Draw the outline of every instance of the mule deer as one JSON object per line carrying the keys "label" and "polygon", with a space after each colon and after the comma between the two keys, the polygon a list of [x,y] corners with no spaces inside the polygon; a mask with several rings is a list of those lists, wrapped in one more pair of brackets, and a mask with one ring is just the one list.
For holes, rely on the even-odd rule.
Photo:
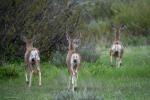
{"label": "mule deer", "polygon": [[[29,87],[31,87],[32,81],[32,76],[34,72],[38,72],[39,78],[39,86],[41,86],[41,78],[40,63],[39,50],[38,49],[33,47],[33,42],[35,38],[29,39],[28,39],[24,36],[23,35],[23,40],[26,44],[26,51],[24,57],[25,65],[26,63],[25,70],[25,76],[26,82],[27,82]],[[29,76],[29,80],[28,78]]]}
{"label": "mule deer", "polygon": [[[68,48],[68,53],[66,58],[66,62],[70,76],[71,76],[69,82],[69,89],[71,89],[73,91],[77,89],[77,85],[78,73],[79,67],[80,69],[81,57],[79,53],[78,53],[76,49],[78,48],[80,43],[80,39],[78,38],[71,39],[69,35],[67,33],[66,37],[69,45]],[[81,35],[80,36],[81,38]]]}
{"label": "mule deer", "polygon": [[119,26],[113,26],[113,28],[115,32],[115,39],[111,47],[110,52],[110,61],[112,66],[113,58],[114,58],[116,62],[116,66],[119,68],[122,63],[122,58],[124,50],[123,46],[120,40],[120,31],[124,29],[125,27],[125,25],[120,25],[122,26],[117,27]]}

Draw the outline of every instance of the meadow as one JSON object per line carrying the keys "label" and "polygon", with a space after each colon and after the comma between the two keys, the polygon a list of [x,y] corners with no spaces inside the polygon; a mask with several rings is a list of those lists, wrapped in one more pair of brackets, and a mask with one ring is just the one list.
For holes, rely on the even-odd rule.
{"label": "meadow", "polygon": [[33,76],[33,81],[32,86],[30,89],[25,82],[24,71],[24,62],[8,63],[0,67],[0,100],[149,100],[150,96],[150,47],[146,46],[141,46],[139,47],[129,47],[125,48],[125,51],[123,59],[123,65],[119,68],[117,68],[110,66],[108,49],[102,50],[100,58],[95,62],[82,62],[81,68],[79,72],[78,87],[77,91],[73,93],[68,91],[67,86],[69,77],[67,69],[64,65],[60,66],[56,66],[48,62],[41,62],[42,78],[42,86],[38,87],[38,79],[37,75]]}

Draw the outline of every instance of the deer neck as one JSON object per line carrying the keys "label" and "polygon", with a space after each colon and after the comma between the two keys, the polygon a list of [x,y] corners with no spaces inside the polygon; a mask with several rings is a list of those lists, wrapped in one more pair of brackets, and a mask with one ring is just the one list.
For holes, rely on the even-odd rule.
{"label": "deer neck", "polygon": [[33,49],[33,45],[31,44],[26,44],[26,51],[31,51]]}
{"label": "deer neck", "polygon": [[69,50],[70,51],[76,52],[75,51],[77,50],[73,47],[72,43],[70,43],[68,48]]}
{"label": "deer neck", "polygon": [[115,37],[115,41],[120,41],[120,32],[118,31],[116,31]]}
{"label": "deer neck", "polygon": [[74,53],[72,52],[76,52],[76,49],[72,48],[69,48],[69,52]]}

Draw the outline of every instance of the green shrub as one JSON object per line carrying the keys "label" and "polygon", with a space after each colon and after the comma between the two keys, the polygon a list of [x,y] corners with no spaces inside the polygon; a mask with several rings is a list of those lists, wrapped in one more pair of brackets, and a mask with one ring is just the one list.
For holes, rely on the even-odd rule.
{"label": "green shrub", "polygon": [[137,35],[148,35],[149,33],[150,22],[149,18],[150,14],[150,5],[149,7],[150,1],[148,0],[133,0],[135,1],[125,2],[114,2],[112,5],[112,10],[115,14],[114,18],[113,16],[113,21],[117,23],[123,23],[128,25],[128,29],[130,33],[128,33],[128,34],[132,33],[130,34]]}
{"label": "green shrub", "polygon": [[84,47],[83,45],[81,49],[80,47],[80,52],[82,59],[82,61],[91,62],[93,62],[98,61],[96,60],[100,58],[100,52],[97,52],[96,49],[96,44],[95,46],[94,42],[87,42],[89,43],[84,43]]}
{"label": "green shrub", "polygon": [[[79,47],[79,52],[81,56],[82,62],[84,61],[89,62],[93,62],[97,61],[97,58],[98,60],[100,56],[100,52],[97,52],[96,50],[95,43],[94,45],[92,41],[91,43],[85,43],[84,46],[83,45],[80,49]],[[62,65],[66,65],[66,58],[67,54],[66,55],[67,52],[66,50],[66,53],[57,51],[52,54],[52,58],[50,62],[55,65],[58,66]]]}
{"label": "green shrub", "polygon": [[53,53],[52,56],[53,56],[51,61],[52,63],[53,64],[57,66],[61,65],[65,65],[66,63],[66,54],[62,52],[57,51]]}
{"label": "green shrub", "polygon": [[19,73],[14,66],[9,66],[7,67],[0,67],[0,78],[3,79],[11,78],[15,78],[19,76]]}

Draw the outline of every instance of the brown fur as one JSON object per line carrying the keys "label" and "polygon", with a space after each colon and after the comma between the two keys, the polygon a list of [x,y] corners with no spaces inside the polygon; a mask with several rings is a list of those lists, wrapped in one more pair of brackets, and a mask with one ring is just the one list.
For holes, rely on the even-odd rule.
{"label": "brown fur", "polygon": [[[76,69],[72,70],[71,67],[71,62],[70,64],[71,60],[71,57],[73,53],[77,53],[75,48],[73,46],[71,41],[69,44],[68,51],[66,59],[66,63],[68,68],[68,70],[71,76],[73,74],[74,70],[78,70],[80,66],[80,65],[79,63],[76,67]],[[80,56],[80,60],[81,62],[81,57],[79,53],[77,54]]]}
{"label": "brown fur", "polygon": [[[118,66],[119,68],[122,62],[122,61],[123,51],[124,53],[123,47],[120,40],[120,32],[122,28],[123,30],[124,26],[118,26],[120,27],[116,27],[114,28],[115,32],[115,38],[111,49],[110,50],[110,61],[112,65],[112,59],[115,58],[116,62],[116,63]],[[118,47],[117,45],[120,45],[118,46],[122,48],[119,48],[117,49],[118,51],[115,50],[114,52],[113,47],[117,48],[114,46],[117,46]]]}
{"label": "brown fur", "polygon": [[[76,48],[79,46],[76,46],[80,44],[77,44],[77,43],[76,39],[70,39],[70,38],[67,34],[67,39],[69,44],[68,49],[67,57],[66,58],[66,62],[70,76],[72,77],[70,77],[69,86],[69,90],[70,88],[73,92],[76,88],[77,87],[77,83],[78,73],[77,73],[80,67],[81,59],[81,57],[79,53],[78,54]],[[76,55],[80,58],[76,58],[78,59],[76,65],[75,63],[73,64],[71,63],[73,59],[71,58],[75,55]]]}
{"label": "brown fur", "polygon": [[[33,39],[28,39],[25,37],[23,37],[23,40],[26,44],[26,51],[24,56],[24,60],[26,65],[25,68],[25,72],[26,82],[28,83],[29,81],[29,87],[31,87],[32,75],[34,72],[38,73],[39,75],[39,85],[41,85],[41,77],[40,64],[40,60],[36,60],[32,62],[29,61],[29,57],[32,50],[37,50],[39,53],[39,50],[38,49],[33,47]],[[28,75],[30,79],[28,81]]]}

